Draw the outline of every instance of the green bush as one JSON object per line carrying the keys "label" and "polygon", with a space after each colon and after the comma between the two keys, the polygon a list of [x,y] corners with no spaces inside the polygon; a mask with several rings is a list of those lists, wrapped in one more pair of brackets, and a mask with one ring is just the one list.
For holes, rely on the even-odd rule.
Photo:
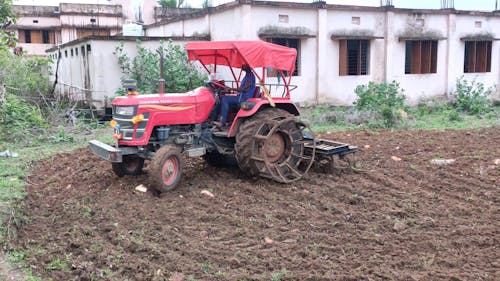
{"label": "green bush", "polygon": [[50,91],[51,85],[49,79],[49,71],[52,60],[47,58],[35,57],[29,57],[24,55],[18,56],[6,50],[0,50],[0,84],[6,85],[7,92],[13,94],[23,97],[30,98],[38,98],[42,95],[46,95]]}
{"label": "green bush", "polygon": [[462,121],[463,119],[458,111],[454,109],[447,111],[447,116],[449,121]]}
{"label": "green bush", "polygon": [[376,112],[381,120],[381,127],[394,127],[401,118],[401,112],[405,107],[404,102],[406,98],[403,94],[404,90],[399,88],[399,83],[395,81],[389,83],[384,82],[380,83],[371,82],[367,85],[360,85],[356,87],[355,92],[359,98],[354,102],[355,108],[362,110]]}
{"label": "green bush", "polygon": [[[136,80],[139,93],[157,93],[159,88],[160,70],[160,53],[164,58],[164,70],[165,88],[166,92],[184,92],[202,85],[206,79],[206,76],[201,74],[187,58],[187,54],[181,46],[175,45],[170,41],[166,44],[162,41],[159,48],[153,51],[141,46],[141,42],[137,41],[137,56],[130,58],[124,51],[124,43],[115,48],[114,54],[118,56],[118,60],[122,73],[122,80],[128,79],[132,79]],[[120,95],[125,93],[123,89],[119,89],[116,93]]]}
{"label": "green bush", "polygon": [[456,84],[456,89],[454,93],[456,95],[457,103],[457,108],[462,111],[466,112],[472,115],[482,114],[487,112],[491,110],[492,103],[489,98],[495,91],[495,87],[493,86],[486,88],[484,84],[480,82],[476,82],[475,80],[469,81],[462,77],[458,78]]}
{"label": "green bush", "polygon": [[38,108],[30,104],[24,100],[14,95],[7,95],[5,99],[1,104],[0,111],[0,122],[2,125],[2,129],[0,135],[0,140],[7,141],[13,141],[20,142],[20,141],[32,139],[34,131],[41,130],[48,128],[49,126],[44,120],[42,114]]}

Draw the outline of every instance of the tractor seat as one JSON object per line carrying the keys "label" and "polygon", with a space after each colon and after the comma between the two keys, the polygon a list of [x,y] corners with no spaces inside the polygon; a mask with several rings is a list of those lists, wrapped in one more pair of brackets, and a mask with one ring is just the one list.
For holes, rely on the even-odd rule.
{"label": "tractor seat", "polygon": [[[256,103],[253,101],[244,101],[246,102],[241,102],[239,105],[239,109],[247,110],[251,110],[255,105]],[[256,86],[255,89],[254,93],[253,98],[261,98],[260,86]]]}

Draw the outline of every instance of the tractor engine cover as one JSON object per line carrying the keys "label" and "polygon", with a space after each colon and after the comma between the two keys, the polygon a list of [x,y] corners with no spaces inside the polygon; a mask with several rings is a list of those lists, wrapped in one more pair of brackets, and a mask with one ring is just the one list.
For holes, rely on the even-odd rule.
{"label": "tractor engine cover", "polygon": [[148,122],[155,126],[160,125],[196,124],[206,121],[215,103],[214,97],[211,91],[205,87],[200,87],[186,93],[169,93],[163,94],[131,95],[116,98],[112,103],[113,106],[138,106],[137,114],[150,112]]}
{"label": "tractor engine cover", "polygon": [[[115,98],[112,103],[114,110],[113,119],[118,122],[124,135],[120,142],[121,145],[135,146],[140,145],[146,145],[153,130],[156,126],[185,125],[198,124],[207,120],[215,104],[215,99],[213,93],[206,87],[199,87],[189,92],[184,93],[149,94],[145,95],[129,95]],[[142,114],[140,122],[136,124],[132,122],[134,117]],[[125,115],[119,110],[125,108],[129,109]]]}

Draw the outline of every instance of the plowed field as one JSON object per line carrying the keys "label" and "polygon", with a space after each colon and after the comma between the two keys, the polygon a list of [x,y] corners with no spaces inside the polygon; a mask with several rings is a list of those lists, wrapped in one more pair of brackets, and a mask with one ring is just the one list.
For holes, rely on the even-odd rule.
{"label": "plowed field", "polygon": [[[329,134],[323,137],[358,145],[364,150],[357,155],[360,171],[340,167],[335,173],[329,174],[311,171],[303,180],[285,185],[262,179],[246,177],[235,167],[215,168],[198,159],[187,159],[184,176],[178,189],[160,197],[134,190],[140,184],[149,185],[147,165],[143,176],[118,178],[114,175],[109,164],[83,149],[70,154],[60,154],[37,164],[27,179],[27,197],[22,208],[27,221],[18,228],[14,246],[25,251],[34,273],[57,280],[79,279],[148,280],[500,280],[500,165],[494,161],[500,157],[500,127],[467,131],[366,131]],[[433,165],[430,161],[436,159],[455,159],[454,163],[444,166]],[[203,195],[202,190],[209,190],[215,197]]]}

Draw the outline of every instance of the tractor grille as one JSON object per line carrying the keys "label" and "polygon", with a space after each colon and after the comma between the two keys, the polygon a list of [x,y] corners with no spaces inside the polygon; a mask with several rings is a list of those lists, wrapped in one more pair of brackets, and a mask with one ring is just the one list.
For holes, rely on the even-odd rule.
{"label": "tractor grille", "polygon": [[[131,118],[120,118],[114,117],[113,119],[117,121],[120,126],[120,130],[123,135],[122,139],[128,141],[133,140],[134,132],[134,125],[131,121]],[[139,139],[140,138],[144,135],[149,117],[149,113],[143,113],[144,117],[142,121],[137,124],[137,128],[135,130],[135,139]]]}
{"label": "tractor grille", "polygon": [[132,140],[133,132],[134,128],[134,124],[129,119],[115,118],[117,117],[113,118],[120,126],[120,131],[123,135],[122,139],[125,140]]}
{"label": "tractor grille", "polygon": [[[133,114],[129,115],[122,115],[114,114],[113,119],[118,123],[120,127],[120,131],[122,134],[122,140],[129,141],[134,140],[134,129],[135,125],[130,120],[135,116],[138,110],[134,107]],[[143,113],[144,117],[142,121],[137,124],[137,128],[135,130],[135,139],[141,138],[144,134],[149,117],[150,113]],[[114,112],[116,112],[114,106],[113,108]]]}

